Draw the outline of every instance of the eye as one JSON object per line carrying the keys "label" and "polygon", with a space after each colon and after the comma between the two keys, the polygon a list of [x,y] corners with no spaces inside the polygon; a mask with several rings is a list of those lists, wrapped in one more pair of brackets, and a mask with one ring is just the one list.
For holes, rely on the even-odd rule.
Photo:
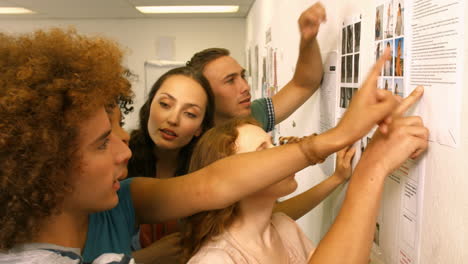
{"label": "eye", "polygon": [[162,108],[169,108],[169,104],[166,103],[162,101],[160,101],[159,104]]}
{"label": "eye", "polygon": [[226,83],[229,84],[233,84],[234,82],[234,78],[231,78],[227,80]]}
{"label": "eye", "polygon": [[241,75],[241,78],[245,80],[246,78],[246,74],[244,71]]}
{"label": "eye", "polygon": [[103,143],[99,146],[98,147],[99,150],[103,150],[107,149],[108,145],[110,141],[110,139],[108,138],[106,138]]}
{"label": "eye", "polygon": [[189,118],[193,119],[197,117],[197,115],[189,112],[185,112],[185,113]]}

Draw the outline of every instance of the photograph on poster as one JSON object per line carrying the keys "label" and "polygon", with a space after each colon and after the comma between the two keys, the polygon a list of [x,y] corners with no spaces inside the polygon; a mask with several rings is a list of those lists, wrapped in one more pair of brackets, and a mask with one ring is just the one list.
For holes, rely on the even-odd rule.
{"label": "photograph on poster", "polygon": [[251,56],[251,49],[249,48],[247,52],[248,60],[248,64],[247,64],[248,66],[246,75],[249,76],[251,76],[252,72]]}
{"label": "photograph on poster", "polygon": [[345,97],[345,89],[346,88],[342,87],[340,89],[340,108],[346,108]]}
{"label": "photograph on poster", "polygon": [[377,84],[377,88],[379,89],[383,89],[383,80],[381,79],[383,79],[381,76],[379,79],[378,77]]}
{"label": "photograph on poster", "polygon": [[259,69],[259,52],[258,45],[256,45],[254,49],[254,53],[252,75],[253,90],[256,91],[258,90]]}
{"label": "photograph on poster", "polygon": [[347,46],[347,53],[353,53],[353,25],[348,25],[347,28],[346,40]]}
{"label": "photograph on poster", "polygon": [[343,27],[342,30],[342,54],[346,54],[346,28]]}
{"label": "photograph on poster", "polygon": [[359,54],[355,54],[354,57],[354,83],[358,83],[359,75],[359,59],[360,55]]}
{"label": "photograph on poster", "polygon": [[402,78],[395,78],[394,81],[394,93],[395,95],[399,95],[400,97],[404,97],[405,92],[404,91],[404,79]]}
{"label": "photograph on poster", "polygon": [[346,58],[347,57],[343,56],[341,58],[341,82],[343,83],[347,80],[345,79],[346,77],[346,73],[345,75],[346,67]]}
{"label": "photograph on poster", "polygon": [[350,103],[352,99],[353,93],[353,88],[346,88],[346,107],[349,107]]}
{"label": "photograph on poster", "polygon": [[378,40],[382,40],[382,28],[383,14],[383,10],[384,6],[382,5],[381,5],[376,8],[376,12],[375,29],[375,39]]}
{"label": "photograph on poster", "polygon": [[382,42],[380,41],[376,43],[375,48],[374,54],[375,56],[375,63],[379,59],[383,52],[382,46]]}
{"label": "photograph on poster", "polygon": [[404,27],[404,5],[403,7],[404,1],[402,0],[398,0],[396,4],[396,10],[395,29],[395,38],[404,34],[403,25]]}
{"label": "photograph on poster", "polygon": [[384,20],[386,24],[385,25],[385,38],[392,38],[393,36],[393,28],[394,30],[393,21],[393,11],[394,13],[393,6],[393,2],[392,0],[385,4]]}
{"label": "photograph on poster", "polygon": [[266,75],[267,74],[266,69],[267,71],[266,64],[266,57],[262,57],[262,76],[260,80],[261,80],[262,97],[268,97],[268,91]]}
{"label": "photograph on poster", "polygon": [[353,71],[352,73],[353,59],[353,55],[350,55],[346,56],[346,83],[351,83],[353,81],[352,77]]}
{"label": "photograph on poster", "polygon": [[391,78],[384,78],[383,83],[384,83],[383,85],[383,89],[386,90],[393,92],[393,79]]}
{"label": "photograph on poster", "polygon": [[384,69],[384,76],[393,76],[393,61],[394,47],[393,40],[388,40],[384,41],[384,47],[386,48],[390,48],[390,54],[391,54],[390,58],[386,61],[385,60]]}
{"label": "photograph on poster", "polygon": [[361,22],[359,22],[354,25],[354,37],[355,35],[354,42],[354,52],[359,52],[360,50],[360,44],[361,26]]}
{"label": "photograph on poster", "polygon": [[394,55],[395,67],[395,76],[404,76],[403,70],[404,68],[404,38],[399,38],[395,40],[396,52],[392,55]]}

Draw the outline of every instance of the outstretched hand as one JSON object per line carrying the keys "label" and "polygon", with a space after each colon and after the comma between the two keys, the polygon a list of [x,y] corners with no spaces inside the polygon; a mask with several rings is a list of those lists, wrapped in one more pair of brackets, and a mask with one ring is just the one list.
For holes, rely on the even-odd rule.
{"label": "outstretched hand", "polygon": [[417,116],[413,116],[405,117],[403,116],[410,107],[420,99],[423,93],[422,87],[418,87],[406,98],[402,102],[391,115],[391,123],[387,125],[387,130],[385,134],[380,130],[375,133],[371,141],[363,155],[363,159],[369,160],[370,162],[375,164],[388,174],[392,172],[400,166],[405,161],[409,158],[415,159],[427,149],[429,132],[424,126],[421,118]]}
{"label": "outstretched hand", "polygon": [[347,181],[351,176],[352,174],[352,160],[356,151],[354,147],[350,146],[347,147],[337,152],[336,167],[334,174],[334,176],[341,180],[343,182]]}
{"label": "outstretched hand", "polygon": [[326,22],[326,14],[325,9],[322,4],[319,2],[310,7],[302,13],[298,21],[301,37],[305,42],[315,39],[318,33],[321,23]]}
{"label": "outstretched hand", "polygon": [[350,144],[362,137],[372,129],[377,124],[384,127],[381,132],[386,133],[387,127],[391,120],[393,110],[396,109],[400,101],[399,97],[394,95],[389,91],[377,89],[377,79],[384,63],[390,55],[390,50],[386,49],[384,53],[373,67],[366,80],[353,98],[351,102],[350,106],[338,124],[337,127],[346,138],[346,143]]}

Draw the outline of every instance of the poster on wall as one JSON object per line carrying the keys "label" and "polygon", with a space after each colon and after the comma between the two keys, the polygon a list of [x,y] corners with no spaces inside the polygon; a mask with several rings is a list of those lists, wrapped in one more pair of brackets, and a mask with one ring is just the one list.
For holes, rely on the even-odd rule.
{"label": "poster on wall", "polygon": [[[333,127],[338,123],[348,108],[354,95],[358,92],[362,80],[361,73],[361,40],[362,18],[362,14],[354,14],[344,18],[340,32],[341,34],[341,40],[336,64],[338,77],[336,78],[338,83],[335,87],[335,112],[334,116],[335,120]],[[333,207],[332,214],[333,218],[336,218],[346,193],[347,185],[339,193],[332,206]],[[353,167],[355,167],[360,158],[361,154],[365,147],[366,136],[354,144],[356,151],[353,160]]]}
{"label": "poster on wall", "polygon": [[257,94],[258,88],[258,83],[259,77],[258,79],[259,73],[259,50],[258,45],[255,45],[254,50],[253,60],[252,73],[252,84],[251,89],[255,92],[253,93]]}
{"label": "poster on wall", "polygon": [[408,56],[411,62],[408,66],[408,85],[412,91],[417,85],[425,86],[425,92],[419,108],[425,124],[431,132],[428,140],[457,149],[460,145],[461,100],[463,87],[463,52],[465,47],[463,33],[465,29],[464,17],[465,1],[457,0],[450,1],[440,0],[428,0],[424,1],[404,1],[410,12],[409,20],[404,22],[409,33],[408,42]]}
{"label": "poster on wall", "polygon": [[[356,94],[361,84],[361,33],[362,17],[359,13],[358,15],[352,15],[345,18],[342,24],[341,33],[341,54],[339,58],[340,71],[340,84],[337,92],[338,102],[336,114],[336,125],[348,108],[354,95]],[[360,140],[355,146],[357,149],[356,153],[353,159],[353,164],[355,165],[359,159],[361,154],[360,150],[364,148],[364,141]]]}
{"label": "poster on wall", "polygon": [[[337,71],[338,51],[333,51],[321,56],[324,58],[324,74],[322,84],[319,90],[320,100],[320,133],[323,133],[327,131],[336,126],[336,121],[335,117],[337,104],[337,78],[338,76]],[[335,155],[330,155],[324,162],[319,165],[323,171],[327,175],[332,175],[334,171],[335,161],[336,158]]]}
{"label": "poster on wall", "polygon": [[[442,0],[413,1],[403,0],[376,0],[374,32],[375,61],[381,56],[384,49],[389,48],[392,56],[385,63],[378,81],[378,87],[403,97],[408,96],[419,84],[425,87],[424,95],[413,114],[421,115],[430,132],[430,141],[456,149],[460,143],[460,112],[461,107],[463,42],[463,19],[464,2],[455,0],[448,3]],[[382,208],[376,223],[376,232],[374,238],[373,256],[376,263],[396,263],[400,264],[419,263],[419,258],[421,235],[422,211],[425,173],[424,168],[425,159],[416,161],[409,159],[386,180]]]}
{"label": "poster on wall", "polygon": [[[423,199],[418,195],[418,180],[424,177],[418,173],[418,169],[424,168],[413,160],[409,160],[386,179],[380,211],[376,221],[372,253],[372,260],[377,263],[417,263],[417,243],[416,234],[420,226],[416,205],[412,206],[410,212],[402,205],[402,201],[411,196],[411,204],[417,204],[418,199]],[[405,88],[406,78],[405,66],[406,50],[406,38],[404,27],[407,13],[404,0],[377,0],[375,9],[374,38],[373,42],[375,62],[379,59],[385,49],[390,49],[390,58],[386,60],[378,78],[377,87],[403,97],[409,93]],[[402,237],[411,238],[410,248],[400,238]],[[405,260],[401,259],[403,255]]]}

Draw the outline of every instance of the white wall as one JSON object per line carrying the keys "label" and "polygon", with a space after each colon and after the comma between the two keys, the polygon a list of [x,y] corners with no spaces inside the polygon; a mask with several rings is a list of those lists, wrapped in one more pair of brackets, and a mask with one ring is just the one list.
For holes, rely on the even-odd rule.
{"label": "white wall", "polygon": [[[451,263],[465,263],[468,258],[468,196],[466,192],[468,185],[468,178],[466,174],[468,167],[466,160],[468,156],[468,124],[464,121],[468,116],[468,93],[463,94],[461,143],[459,149],[454,149],[433,143],[429,147],[424,197],[420,263],[428,264]],[[272,32],[273,46],[278,48],[280,55],[278,69],[278,79],[280,87],[291,79],[298,53],[299,37],[297,22],[300,12],[317,1],[303,0],[290,1],[286,0],[257,0],[247,18],[247,30],[246,47],[253,49],[254,45],[259,44],[260,55],[264,54],[265,38],[265,32],[268,27],[273,27]],[[341,23],[345,16],[362,14],[361,53],[361,65],[366,66],[372,65],[373,47],[373,30],[375,11],[375,0],[344,1],[340,0],[321,1],[327,10],[327,21],[321,28],[318,37],[323,55],[332,50],[338,50],[340,38]],[[316,94],[292,116],[281,125],[281,134],[301,136],[319,131],[319,96]],[[299,223],[311,239],[317,244],[330,225],[332,201],[329,200],[301,219]],[[298,192],[305,190],[327,177],[322,170],[316,166],[302,171],[297,177],[300,184]],[[468,46],[465,45],[465,75],[464,84],[468,83],[467,60]],[[364,66],[360,72],[364,73],[369,69]],[[468,27],[465,26],[465,36],[468,36]],[[291,124],[294,120],[297,125],[294,129]],[[467,7],[464,13],[468,14]]]}
{"label": "white wall", "polygon": [[225,19],[212,18],[208,19],[98,19],[91,20],[87,19],[79,20],[0,20],[0,31],[12,33],[19,32],[30,32],[34,30],[58,26],[65,26],[74,25],[80,33],[102,35],[114,39],[127,50],[125,62],[132,72],[139,76],[138,81],[132,84],[135,92],[135,111],[125,119],[127,129],[136,127],[138,120],[138,111],[144,100],[144,62],[148,60],[155,60],[157,54],[156,49],[158,37],[163,36],[175,37],[175,52],[174,60],[187,61],[194,53],[206,48],[215,47],[223,47],[229,49],[234,57],[242,63],[244,60],[245,26],[245,19],[239,18],[229,18]]}

